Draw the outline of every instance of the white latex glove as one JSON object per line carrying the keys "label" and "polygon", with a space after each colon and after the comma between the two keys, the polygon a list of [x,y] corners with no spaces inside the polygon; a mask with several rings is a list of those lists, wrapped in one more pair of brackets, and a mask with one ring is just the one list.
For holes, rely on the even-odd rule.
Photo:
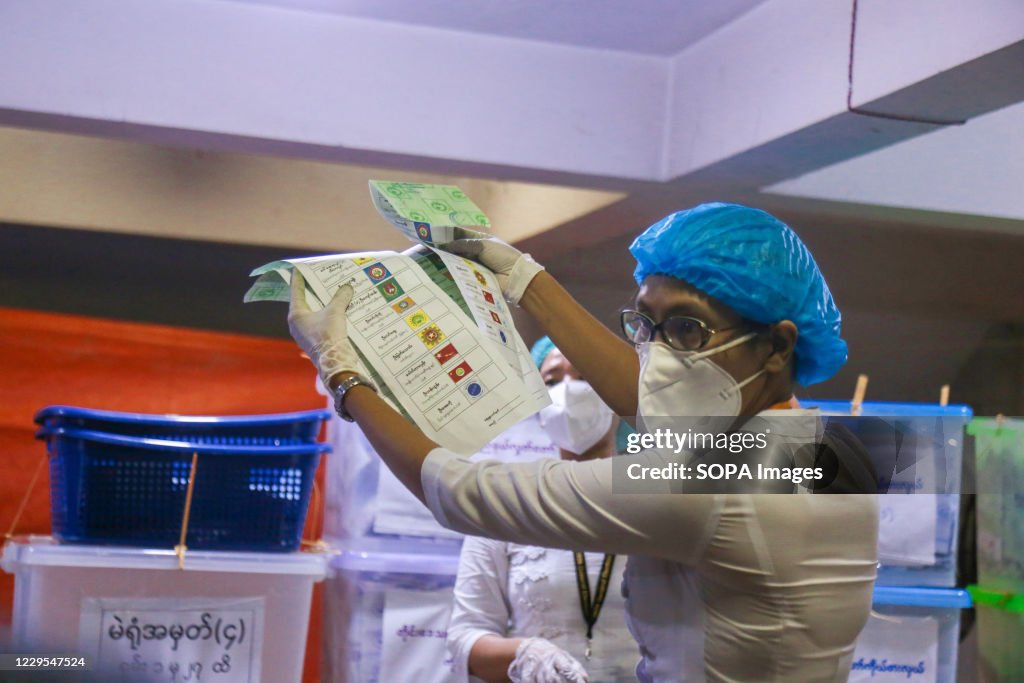
{"label": "white latex glove", "polygon": [[587,683],[590,678],[581,663],[564,650],[547,640],[540,638],[527,638],[521,642],[516,651],[516,655],[508,670],[508,675],[512,683]]}
{"label": "white latex glove", "polygon": [[504,296],[509,303],[517,306],[531,280],[545,268],[537,263],[529,254],[525,254],[501,240],[487,234],[456,227],[456,240],[439,246],[447,251],[480,263],[495,273]]}
{"label": "white latex glove", "polygon": [[359,359],[347,335],[347,321],[345,312],[353,296],[353,288],[347,284],[339,288],[327,306],[319,311],[311,311],[305,298],[304,281],[299,271],[292,269],[291,296],[288,317],[288,324],[291,335],[314,364],[325,387],[329,387],[329,380],[335,375],[344,371],[358,371]]}

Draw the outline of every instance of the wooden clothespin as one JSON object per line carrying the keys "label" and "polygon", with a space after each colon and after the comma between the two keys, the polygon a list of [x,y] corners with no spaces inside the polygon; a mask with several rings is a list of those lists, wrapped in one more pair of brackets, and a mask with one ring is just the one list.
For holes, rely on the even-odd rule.
{"label": "wooden clothespin", "polygon": [[940,396],[939,405],[943,407],[948,406],[949,400],[950,389],[950,385],[944,384],[940,389]]}
{"label": "wooden clothespin", "polygon": [[862,411],[862,405],[868,383],[868,376],[865,374],[860,374],[858,377],[853,398],[851,402],[850,414],[854,416],[860,416]]}

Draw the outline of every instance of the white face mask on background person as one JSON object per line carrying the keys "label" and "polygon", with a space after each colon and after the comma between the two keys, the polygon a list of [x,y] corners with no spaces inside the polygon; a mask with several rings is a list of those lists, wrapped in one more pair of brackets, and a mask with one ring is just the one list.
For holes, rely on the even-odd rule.
{"label": "white face mask on background person", "polygon": [[648,418],[667,417],[738,416],[741,408],[741,389],[766,371],[763,369],[739,383],[725,370],[708,358],[714,355],[744,343],[755,337],[757,333],[750,333],[720,346],[704,351],[678,351],[661,342],[648,342],[638,345],[641,366],[638,397],[638,416]]}
{"label": "white face mask on background person", "polygon": [[586,381],[572,379],[566,379],[561,382],[548,388],[552,404],[542,409],[539,414],[540,425],[559,448],[578,455],[584,453],[598,442],[608,431],[611,426],[614,414]]}

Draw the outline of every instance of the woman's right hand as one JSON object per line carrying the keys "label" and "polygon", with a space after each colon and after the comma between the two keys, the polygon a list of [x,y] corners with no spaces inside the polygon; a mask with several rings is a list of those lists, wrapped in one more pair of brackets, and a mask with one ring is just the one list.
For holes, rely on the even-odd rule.
{"label": "woman's right hand", "polygon": [[444,250],[480,263],[495,273],[505,299],[513,305],[517,305],[534,276],[545,269],[528,254],[525,254],[503,241],[487,234],[462,228],[456,228],[456,239],[438,247]]}
{"label": "woman's right hand", "polygon": [[589,677],[583,665],[567,652],[547,640],[540,638],[527,638],[522,641],[516,651],[516,655],[508,670],[509,679],[514,683],[588,683]]}

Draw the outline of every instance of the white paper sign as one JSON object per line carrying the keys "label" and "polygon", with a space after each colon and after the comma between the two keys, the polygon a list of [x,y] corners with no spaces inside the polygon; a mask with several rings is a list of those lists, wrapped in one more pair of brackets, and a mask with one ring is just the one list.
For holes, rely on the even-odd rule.
{"label": "white paper sign", "polygon": [[884,564],[900,566],[933,566],[936,561],[936,522],[938,510],[936,493],[921,493],[921,491],[936,491],[936,476],[934,460],[931,456],[922,458],[894,479],[888,493],[880,496],[879,561]]}
{"label": "white paper sign", "polygon": [[260,683],[260,664],[264,610],[264,598],[84,598],[82,604],[80,623],[80,644],[93,663],[95,669],[117,676],[116,681],[154,683],[160,681],[214,681],[218,683]]}
{"label": "white paper sign", "polygon": [[895,617],[871,615],[856,644],[849,683],[884,683],[894,681],[920,683],[933,683],[937,682],[938,621],[932,617]]}
{"label": "white paper sign", "polygon": [[428,591],[415,591],[396,590],[386,593],[382,623],[383,638],[379,681],[415,681],[419,683],[454,683],[457,679],[454,670],[453,662],[446,645],[447,631],[452,605],[452,590]]}

